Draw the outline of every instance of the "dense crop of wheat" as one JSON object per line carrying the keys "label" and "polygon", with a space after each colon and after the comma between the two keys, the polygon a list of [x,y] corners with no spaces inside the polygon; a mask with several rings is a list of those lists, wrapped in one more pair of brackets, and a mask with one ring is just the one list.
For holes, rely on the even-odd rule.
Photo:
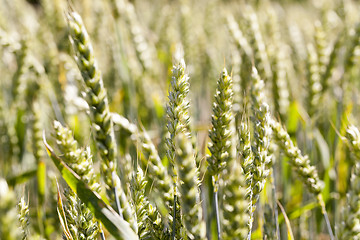
{"label": "dense crop of wheat", "polygon": [[360,94],[360,4],[354,0],[286,0],[270,1],[201,0],[197,1],[93,0],[68,1],[64,0],[0,0],[0,240],[25,239],[65,239],[70,240],[113,239],[129,240],[162,239],[167,240],[294,239],[360,239]]}

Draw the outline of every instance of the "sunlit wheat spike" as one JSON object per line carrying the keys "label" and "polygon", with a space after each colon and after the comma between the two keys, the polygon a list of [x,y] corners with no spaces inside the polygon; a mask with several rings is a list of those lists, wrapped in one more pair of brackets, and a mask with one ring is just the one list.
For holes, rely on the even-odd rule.
{"label": "sunlit wheat spike", "polygon": [[316,50],[312,44],[308,44],[308,60],[307,64],[308,72],[308,87],[307,85],[308,91],[307,101],[308,107],[308,112],[311,117],[315,112],[319,102],[321,96],[320,94],[322,90],[321,81],[320,77],[321,77],[320,73],[318,56],[316,52]]}
{"label": "sunlit wheat spike", "polygon": [[230,123],[233,121],[232,104],[233,99],[232,80],[228,74],[226,69],[223,69],[217,84],[217,87],[213,104],[212,126],[209,132],[209,139],[210,137],[209,147],[208,147],[212,155],[207,158],[209,164],[208,168],[211,175],[213,179],[214,191],[217,191],[219,180],[221,173],[225,168],[228,163],[231,159],[231,139],[233,134]]}
{"label": "sunlit wheat spike", "polygon": [[78,143],[74,138],[73,133],[69,128],[65,127],[58,121],[54,121],[55,137],[56,135],[57,144],[61,152],[62,152],[64,161],[74,170],[93,191],[100,192],[100,185],[96,176],[94,169],[92,157],[91,152],[89,147],[82,149],[79,148]]}
{"label": "sunlit wheat spike", "polygon": [[101,166],[107,188],[107,194],[112,205],[123,216],[125,220],[129,222],[132,228],[137,232],[137,224],[133,217],[133,212],[124,192],[121,187],[120,179],[116,172],[116,158],[117,146],[114,135],[113,124],[110,112],[106,90],[104,86],[100,71],[96,62],[89,36],[79,14],[75,12],[71,12],[67,14],[71,42],[73,46],[78,66],[86,86],[86,99],[90,107],[90,113],[91,119],[95,132],[95,137],[98,150],[102,158]]}
{"label": "sunlit wheat spike", "polygon": [[238,48],[240,50],[245,52],[247,56],[247,57],[252,58],[253,56],[253,51],[250,45],[240,29],[238,24],[232,15],[228,14],[226,19],[227,21],[227,26],[230,32],[232,39]]}
{"label": "sunlit wheat spike", "polygon": [[356,158],[356,159],[360,159],[360,133],[357,127],[353,125],[349,125],[346,130],[346,136],[347,141],[352,153]]}
{"label": "sunlit wheat spike", "polygon": [[246,198],[248,201],[247,212],[249,216],[247,226],[248,224],[248,232],[250,232],[252,228],[253,220],[253,206],[252,202],[253,196],[253,192],[252,188],[253,182],[253,173],[254,155],[252,151],[251,141],[251,137],[249,121],[243,119],[240,124],[238,131],[239,138],[238,153],[240,156],[240,164],[242,168],[242,172],[245,176],[246,190]]}
{"label": "sunlit wheat spike", "polygon": [[255,65],[258,66],[259,71],[261,76],[267,80],[271,80],[272,76],[272,73],[270,64],[262,34],[258,20],[257,14],[254,10],[250,5],[246,5],[246,14],[247,12],[246,20],[248,25],[251,32],[250,37],[250,45],[254,51],[253,58],[254,56]]}
{"label": "sunlit wheat spike", "polygon": [[113,126],[109,110],[107,95],[103,82],[100,71],[97,65],[90,39],[80,16],[75,12],[68,13],[68,20],[71,40],[75,53],[78,66],[87,87],[87,101],[90,107],[91,115],[91,119],[93,123],[96,134],[97,145],[105,164],[111,171],[115,171],[116,165],[114,161],[116,154],[116,143],[114,137]]}
{"label": "sunlit wheat spike", "polygon": [[310,161],[308,156],[302,154],[300,149],[296,146],[285,129],[284,129],[280,123],[275,120],[271,120],[271,127],[273,130],[274,135],[282,152],[289,158],[290,163],[294,168],[294,169],[298,174],[301,179],[306,186],[309,192],[313,193],[316,196],[320,194],[323,187],[323,183],[319,178],[317,171],[315,167],[310,165]]}
{"label": "sunlit wheat spike", "polygon": [[250,202],[247,196],[248,192],[245,175],[240,165],[235,164],[228,173],[231,176],[228,176],[227,183],[224,187],[223,206],[223,236],[225,240],[236,239],[246,239],[248,235],[249,229],[248,225],[250,220],[249,211],[249,206]]}
{"label": "sunlit wheat spike", "polygon": [[152,226],[147,225],[149,202],[146,196],[145,195],[145,189],[147,182],[145,178],[144,174],[141,168],[138,168],[136,172],[134,172],[134,176],[132,180],[131,188],[131,192],[135,211],[137,221],[138,225],[138,236],[142,239],[150,234],[148,228]]}
{"label": "sunlit wheat spike", "polygon": [[65,209],[65,213],[69,230],[71,234],[74,239],[86,239],[93,240],[97,239],[98,231],[98,224],[94,218],[92,213],[90,211],[86,206],[70,188],[67,188],[64,193],[66,200]]}
{"label": "sunlit wheat spike", "polygon": [[[92,190],[99,193],[100,191],[100,185],[97,180],[94,170],[90,148],[84,149],[79,149],[77,141],[73,138],[73,134],[71,130],[62,126],[60,122],[56,121],[54,123],[55,134],[58,146],[63,155],[64,160],[82,179]],[[65,189],[65,195],[67,199],[65,206],[65,210],[68,222],[70,232],[75,239],[82,238],[89,239],[96,239],[99,230],[99,226],[91,212],[70,188]]]}
{"label": "sunlit wheat spike", "polygon": [[148,215],[147,219],[148,231],[148,235],[150,239],[170,239],[170,233],[168,229],[164,229],[164,228],[160,214],[155,207],[151,204],[149,204],[149,208],[147,210]]}
{"label": "sunlit wheat spike", "polygon": [[360,194],[359,186],[360,180],[360,163],[358,157],[356,162],[354,167],[353,167],[350,179],[350,184],[349,189],[347,193],[347,203],[342,212],[340,225],[337,232],[338,238],[339,240],[352,239],[360,239],[360,206],[359,208]]}
{"label": "sunlit wheat spike", "polygon": [[142,153],[145,155],[141,158],[141,162],[143,166],[143,168],[147,170],[147,175],[148,179],[153,181],[154,186],[153,190],[155,195],[161,195],[163,200],[168,208],[170,207],[170,204],[173,199],[173,186],[170,177],[171,177],[162,162],[156,148],[147,132],[144,130],[141,137],[140,137]]}
{"label": "sunlit wheat spike", "polygon": [[254,159],[252,173],[253,177],[252,182],[252,187],[253,195],[252,200],[253,206],[257,202],[260,192],[263,190],[266,179],[269,173],[269,169],[267,169],[267,166],[271,160],[269,154],[269,150],[270,142],[272,131],[270,125],[271,118],[270,116],[269,107],[265,99],[265,87],[264,83],[260,78],[255,67],[254,66],[252,74],[252,87],[251,91],[252,107],[252,121],[254,124],[254,140],[253,144],[252,149],[254,155]]}
{"label": "sunlit wheat spike", "polygon": [[183,131],[186,135],[190,135],[189,129],[190,131],[189,123],[190,119],[189,112],[189,102],[188,98],[189,88],[189,78],[185,71],[186,66],[184,60],[182,60],[176,65],[174,65],[172,71],[171,84],[168,98],[169,98],[167,109],[167,118],[168,116],[167,128],[170,134],[170,138],[168,140],[168,157],[171,162],[173,162],[174,156],[174,146],[173,142],[175,137],[177,133]]}
{"label": "sunlit wheat spike", "polygon": [[339,240],[352,239],[360,239],[360,209],[359,205],[360,199],[360,191],[359,187],[360,179],[360,133],[357,127],[353,125],[348,125],[346,132],[346,139],[351,151],[352,155],[354,159],[354,165],[351,172],[349,189],[347,193],[347,203],[342,212],[340,225],[337,232],[338,238]]}
{"label": "sunlit wheat spike", "polygon": [[205,232],[206,232],[204,219],[203,221],[202,216],[202,209],[200,199],[200,191],[199,187],[200,183],[199,178],[199,171],[196,165],[195,158],[195,154],[192,146],[186,135],[181,132],[175,137],[175,167],[177,170],[179,181],[178,187],[180,194],[180,204],[183,216],[184,224],[187,230],[187,234],[190,239],[205,239]]}
{"label": "sunlit wheat spike", "polygon": [[185,71],[186,66],[183,58],[178,64],[173,66],[169,93],[168,97],[169,101],[166,109],[167,117],[167,129],[170,136],[166,138],[167,152],[167,157],[171,165],[171,172],[173,187],[174,200],[171,209],[172,212],[171,219],[173,226],[173,236],[181,237],[182,221],[180,213],[180,208],[178,204],[177,187],[178,183],[177,170],[175,167],[175,155],[176,147],[174,142],[177,134],[182,133],[188,137],[188,141],[190,141],[190,127],[189,104],[188,96],[189,90],[189,78]]}

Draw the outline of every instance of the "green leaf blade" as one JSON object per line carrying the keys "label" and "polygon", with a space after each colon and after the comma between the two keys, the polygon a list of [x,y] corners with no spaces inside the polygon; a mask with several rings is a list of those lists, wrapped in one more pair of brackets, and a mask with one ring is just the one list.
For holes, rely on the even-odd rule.
{"label": "green leaf blade", "polygon": [[86,205],[98,220],[102,222],[102,223],[112,236],[119,240],[137,240],[139,239],[135,232],[131,229],[129,224],[124,220],[108,205],[104,202],[98,194],[94,192],[81,180],[79,176],[60,159],[54,152],[50,145],[46,142],[45,133],[43,139],[48,154],[60,172],[62,176],[71,189],[75,192],[78,196]]}

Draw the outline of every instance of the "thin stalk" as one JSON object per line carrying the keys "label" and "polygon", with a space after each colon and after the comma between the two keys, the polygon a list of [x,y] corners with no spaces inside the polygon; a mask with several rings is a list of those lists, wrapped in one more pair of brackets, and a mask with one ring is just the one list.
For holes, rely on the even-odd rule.
{"label": "thin stalk", "polygon": [[[121,217],[123,218],[122,210],[120,204],[119,199],[119,195],[118,191],[116,187],[113,188],[113,189],[115,197],[115,202],[117,209],[117,211],[120,216]],[[112,178],[114,182],[115,176],[114,177],[115,173],[115,172],[112,172]]]}
{"label": "thin stalk", "polygon": [[219,213],[218,198],[218,191],[214,191],[214,199],[215,215],[216,219],[217,231],[218,240],[221,240],[220,225],[220,217]]}
{"label": "thin stalk", "polygon": [[[251,223],[250,221],[251,226],[249,230],[248,238],[246,239],[251,240],[252,229],[252,225],[254,218],[254,214],[255,208],[257,203],[254,205],[251,204],[250,209],[250,214],[249,212],[250,216],[250,219]],[[250,201],[252,201],[251,199]]]}
{"label": "thin stalk", "polygon": [[106,240],[105,236],[103,231],[101,230],[100,234],[101,240]]}
{"label": "thin stalk", "polygon": [[321,208],[322,213],[324,217],[326,224],[330,239],[331,240],[335,240],[334,236],[330,222],[326,209],[325,204],[323,200],[322,195],[319,194],[317,197]]}
{"label": "thin stalk", "polygon": [[[252,227],[251,229],[250,227],[249,233],[247,239],[250,240],[251,240]],[[254,220],[253,219],[253,214],[251,211],[250,216],[250,221]]]}
{"label": "thin stalk", "polygon": [[172,229],[173,227],[172,232],[172,240],[175,240],[176,232],[176,206],[177,196],[178,195],[174,194],[174,198],[173,211],[173,224]]}
{"label": "thin stalk", "polygon": [[276,183],[275,176],[276,176],[275,172],[275,168],[273,168],[272,171],[272,176],[273,180],[272,187],[272,195],[274,203],[274,207],[273,205],[274,210],[276,229],[276,231],[277,239],[280,240],[280,232],[278,220],[278,210],[276,200]]}
{"label": "thin stalk", "polygon": [[40,206],[38,206],[37,213],[37,219],[39,226],[40,235],[43,236],[45,236],[44,223],[45,222],[44,219],[44,211],[43,209],[44,205]]}

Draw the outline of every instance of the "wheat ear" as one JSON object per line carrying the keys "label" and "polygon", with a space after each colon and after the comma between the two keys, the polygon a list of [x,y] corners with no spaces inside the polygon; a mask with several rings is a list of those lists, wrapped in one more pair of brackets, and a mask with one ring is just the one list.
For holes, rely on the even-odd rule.
{"label": "wheat ear", "polygon": [[[92,157],[90,152],[90,148],[84,149],[79,149],[77,141],[73,138],[72,131],[67,128],[62,126],[59,122],[55,121],[54,124],[54,128],[56,132],[56,138],[58,147],[63,154],[63,159],[82,179],[93,191],[100,192],[100,186],[96,180],[96,178],[92,161]],[[89,239],[96,239],[99,229],[98,224],[90,211],[71,189],[65,189],[65,195],[67,199],[67,203],[65,209],[67,217],[69,229],[74,239],[82,238]]]}
{"label": "wheat ear", "polygon": [[29,208],[27,203],[26,203],[24,198],[22,197],[20,200],[19,204],[18,202],[19,213],[18,215],[22,231],[23,234],[22,239],[23,240],[29,239],[29,231],[28,227],[30,223],[29,222]]}
{"label": "wheat ear", "polygon": [[169,98],[167,109],[167,128],[170,135],[166,140],[167,146],[167,156],[171,165],[173,185],[174,198],[172,212],[173,210],[172,218],[173,230],[173,234],[172,239],[174,239],[176,235],[180,236],[181,226],[182,222],[180,214],[180,209],[177,205],[178,200],[177,197],[177,174],[175,166],[175,153],[176,149],[174,141],[176,136],[179,132],[183,132],[186,136],[190,136],[190,127],[189,123],[190,119],[189,114],[189,102],[188,98],[189,88],[189,78],[185,71],[186,66],[184,60],[181,60],[177,65],[173,66],[172,73],[171,84],[168,98]]}
{"label": "wheat ear", "polygon": [[177,134],[175,141],[175,166],[177,169],[176,171],[180,180],[178,186],[180,194],[180,202],[181,210],[184,216],[184,223],[187,230],[187,234],[189,239],[205,239],[205,232],[206,232],[204,219],[203,221],[202,216],[202,211],[200,199],[200,192],[199,187],[200,183],[199,178],[199,171],[196,165],[195,154],[191,143],[188,138],[184,133],[181,132]]}
{"label": "wheat ear", "polygon": [[290,163],[303,181],[309,191],[317,196],[320,194],[323,186],[323,184],[320,180],[316,168],[310,165],[310,161],[308,156],[302,154],[300,149],[294,144],[286,130],[282,126],[280,123],[275,120],[271,121],[271,122],[271,127],[273,130],[274,136],[276,139],[281,150],[289,157]]}
{"label": "wheat ear", "polygon": [[251,135],[249,125],[249,121],[244,120],[240,123],[239,134],[239,139],[238,152],[240,155],[240,160],[241,166],[243,170],[243,174],[245,175],[245,181],[247,188],[246,197],[248,200],[248,213],[249,217],[248,222],[248,232],[250,232],[252,228],[253,218],[253,206],[252,202],[253,194],[252,186],[253,178],[253,170],[252,172],[254,161],[254,156],[252,151],[251,140]]}
{"label": "wheat ear", "polygon": [[125,194],[121,187],[120,180],[116,172],[116,153],[117,145],[115,139],[111,115],[109,109],[107,95],[100,72],[98,68],[88,34],[82,21],[80,15],[75,12],[68,13],[68,22],[71,40],[75,53],[78,66],[86,86],[86,93],[87,101],[90,107],[91,120],[95,131],[95,137],[98,150],[102,158],[102,162],[101,166],[107,188],[107,194],[112,205],[125,220],[129,222],[131,227],[137,232],[137,225],[132,213],[133,213]]}
{"label": "wheat ear", "polygon": [[219,180],[223,171],[232,159],[232,146],[233,134],[231,125],[234,117],[232,111],[233,96],[232,81],[231,77],[228,74],[226,69],[224,68],[217,83],[217,87],[213,105],[212,126],[209,132],[210,141],[208,147],[208,148],[212,155],[207,158],[208,164],[208,170],[212,177],[212,182],[214,189],[213,196],[214,194],[215,214],[217,225],[217,230],[218,238],[221,239],[220,221],[220,217],[218,201]]}
{"label": "wheat ear", "polygon": [[339,240],[352,239],[360,239],[360,209],[359,205],[360,199],[360,191],[359,187],[360,181],[360,133],[357,127],[351,125],[347,128],[345,136],[353,157],[355,161],[351,174],[350,181],[350,185],[349,189],[347,193],[347,205],[342,213],[342,217],[340,225],[337,234]]}
{"label": "wheat ear", "polygon": [[252,86],[251,93],[252,105],[252,109],[253,113],[252,120],[254,124],[254,140],[253,144],[252,149],[254,155],[254,159],[252,171],[253,178],[252,181],[252,189],[253,193],[252,202],[254,206],[258,200],[260,192],[263,190],[267,176],[269,175],[269,171],[266,166],[268,165],[271,160],[269,153],[269,149],[272,130],[269,124],[271,119],[270,116],[269,107],[265,100],[265,96],[264,83],[260,78],[255,67],[253,67],[252,78]]}
{"label": "wheat ear", "polygon": [[223,237],[225,240],[238,239],[246,239],[248,235],[249,231],[249,224],[250,218],[248,210],[249,210],[249,202],[247,198],[248,190],[246,182],[246,178],[242,168],[240,165],[234,164],[229,170],[228,174],[230,175],[228,178],[224,187],[223,212]]}
{"label": "wheat ear", "polygon": [[218,188],[219,181],[221,173],[225,168],[231,158],[231,140],[232,134],[230,126],[231,121],[233,121],[232,104],[233,96],[232,83],[232,79],[228,74],[226,69],[223,69],[217,84],[217,88],[213,105],[212,126],[209,132],[209,136],[211,141],[209,143],[209,149],[212,155],[207,158],[209,164],[208,168],[211,175],[213,179],[214,191],[217,192]]}

